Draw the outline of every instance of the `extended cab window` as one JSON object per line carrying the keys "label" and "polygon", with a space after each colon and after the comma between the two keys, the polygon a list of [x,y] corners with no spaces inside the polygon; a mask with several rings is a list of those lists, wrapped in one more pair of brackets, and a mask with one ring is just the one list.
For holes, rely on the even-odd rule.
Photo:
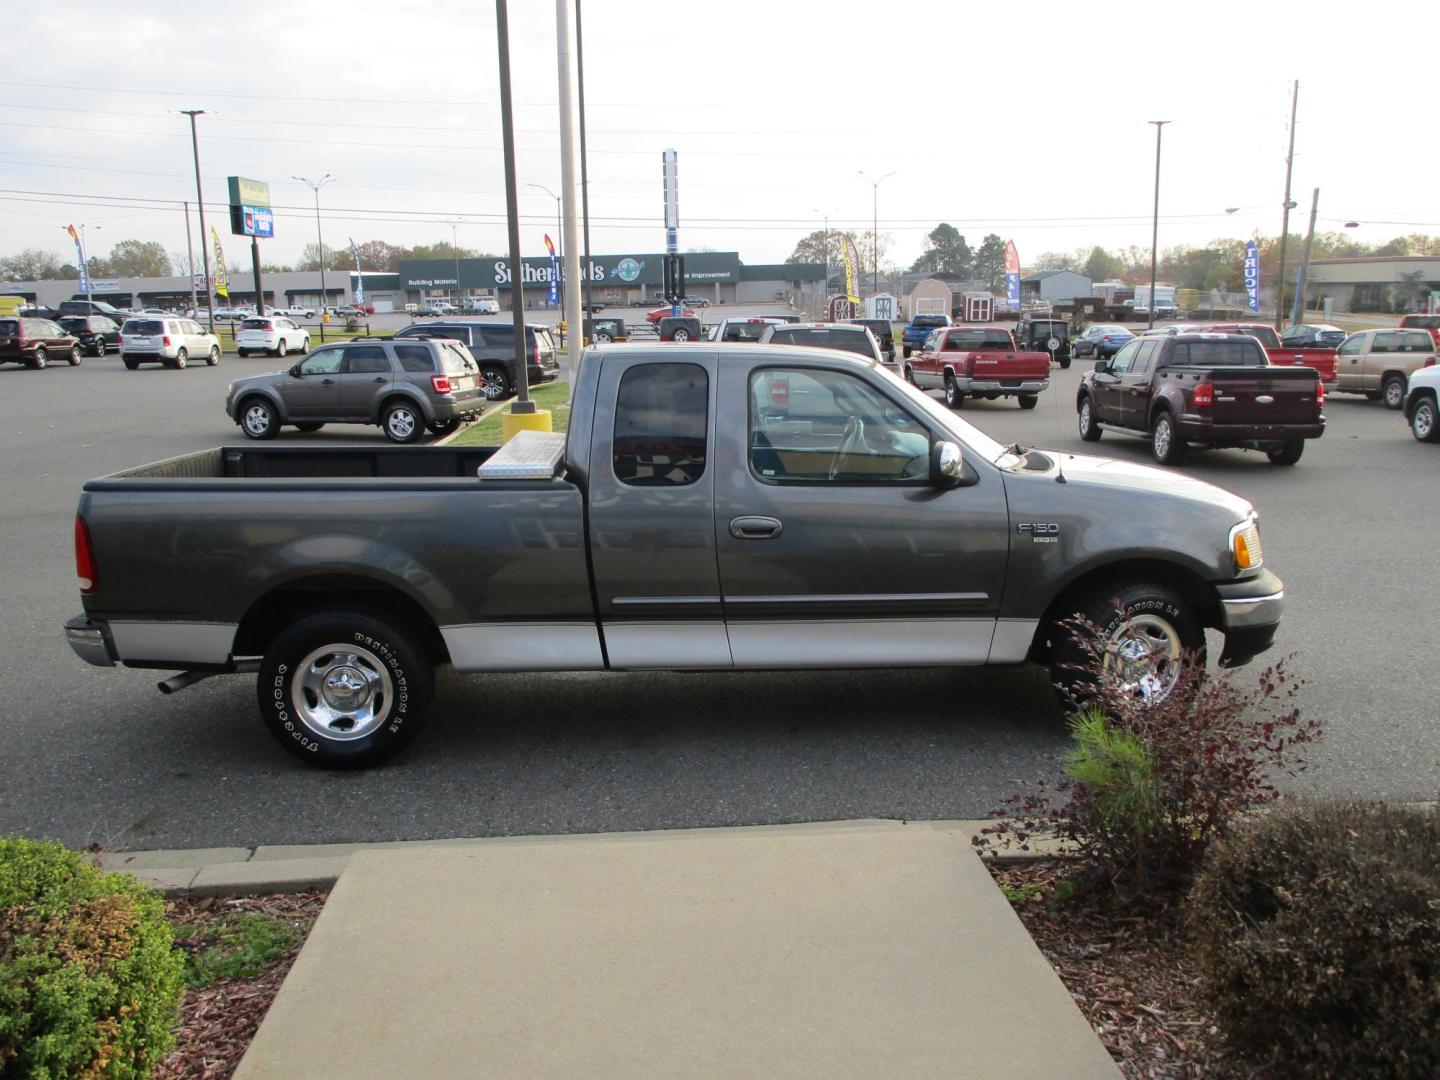
{"label": "extended cab window", "polygon": [[1400,351],[1407,352],[1431,352],[1434,348],[1434,341],[1427,332],[1402,332],[1396,336],[1401,338]]}
{"label": "extended cab window", "polygon": [[684,486],[698,481],[705,472],[708,417],[708,375],[702,367],[690,363],[639,364],[627,370],[621,379],[616,401],[612,464],[617,480],[635,486]]}
{"label": "extended cab window", "polygon": [[315,351],[300,364],[300,371],[302,375],[313,375],[336,374],[340,371],[344,357],[344,353],[341,348],[329,348]]}
{"label": "extended cab window", "polygon": [[772,482],[837,483],[911,482],[928,478],[929,438],[926,428],[868,384],[848,373],[818,369],[770,369],[752,373],[750,392],[750,464],[755,475]]}
{"label": "extended cab window", "polygon": [[770,343],[777,344],[810,346],[851,352],[869,358],[874,358],[874,350],[865,331],[846,330],[836,327],[812,328],[776,328],[770,339]]}
{"label": "extended cab window", "polygon": [[1268,359],[1256,339],[1250,338],[1246,340],[1213,340],[1177,343],[1169,361],[1178,366],[1218,367],[1223,366],[1268,366]]}

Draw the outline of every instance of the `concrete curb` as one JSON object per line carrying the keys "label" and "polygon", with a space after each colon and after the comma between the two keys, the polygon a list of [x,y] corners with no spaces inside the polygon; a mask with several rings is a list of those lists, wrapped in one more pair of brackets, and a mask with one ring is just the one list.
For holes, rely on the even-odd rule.
{"label": "concrete curb", "polygon": [[[476,844],[541,845],[572,840],[572,834],[443,839],[349,844],[271,845],[194,849],[103,852],[96,859],[104,869],[126,873],[170,896],[198,896],[272,893],[331,888],[355,853],[365,851],[471,846]],[[845,821],[692,829],[677,832],[698,836],[719,836],[741,830],[758,834],[775,831],[816,833],[907,828],[963,832],[971,837],[994,821],[860,819]],[[1062,841],[1037,839],[1030,842],[1030,851],[981,851],[982,859],[1004,864],[1063,857],[1071,852]],[[594,838],[603,842],[623,842],[674,836],[678,830],[599,834]]]}

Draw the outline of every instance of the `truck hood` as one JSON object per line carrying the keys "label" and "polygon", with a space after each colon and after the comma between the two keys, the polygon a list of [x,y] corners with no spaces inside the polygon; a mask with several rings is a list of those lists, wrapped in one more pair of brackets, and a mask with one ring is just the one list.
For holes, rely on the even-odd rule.
{"label": "truck hood", "polygon": [[1254,508],[1248,501],[1218,486],[1169,470],[1103,457],[1044,450],[1039,452],[1051,461],[1048,470],[1034,470],[1033,466],[1021,471],[1028,475],[1048,474],[1053,481],[1057,473],[1057,463],[1061,467],[1067,484],[1149,493],[1169,498],[1204,503],[1225,511],[1237,522],[1249,515]]}

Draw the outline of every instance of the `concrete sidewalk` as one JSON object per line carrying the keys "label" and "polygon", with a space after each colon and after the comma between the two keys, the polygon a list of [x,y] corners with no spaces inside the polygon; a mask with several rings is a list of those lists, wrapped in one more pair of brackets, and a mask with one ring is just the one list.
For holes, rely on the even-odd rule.
{"label": "concrete sidewalk", "polygon": [[[236,1076],[244,1079],[305,1076],[616,1077],[1117,1077],[1118,1070],[974,853],[963,823],[871,822],[502,839],[346,850],[342,875]],[[257,868],[292,860],[254,857],[223,864]]]}

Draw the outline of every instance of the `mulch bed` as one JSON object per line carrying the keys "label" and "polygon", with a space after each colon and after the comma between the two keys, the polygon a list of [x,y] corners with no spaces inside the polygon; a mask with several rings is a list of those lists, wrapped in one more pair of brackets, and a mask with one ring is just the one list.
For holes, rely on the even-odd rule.
{"label": "mulch bed", "polygon": [[[201,989],[187,987],[182,998],[180,1024],[176,1031],[177,1043],[152,1074],[155,1080],[201,1079],[216,1080],[232,1076],[298,953],[298,945],[255,978],[226,980]],[[294,925],[309,927],[318,915],[328,895],[322,891],[268,896],[179,899],[167,902],[167,914],[178,933],[191,926],[238,912],[258,912],[289,921]]]}
{"label": "mulch bed", "polygon": [[1175,909],[1153,912],[1113,911],[1084,900],[1072,900],[1057,909],[1048,899],[1055,888],[1076,870],[1074,865],[1057,861],[989,866],[993,877],[1003,886],[1035,898],[1011,900],[1015,910],[1126,1077],[1138,1080],[1214,1077],[1229,1080],[1260,1075],[1254,1065],[1241,1061],[1225,1045],[1215,1018],[1200,999],[1198,975],[1189,958],[1187,944]]}

